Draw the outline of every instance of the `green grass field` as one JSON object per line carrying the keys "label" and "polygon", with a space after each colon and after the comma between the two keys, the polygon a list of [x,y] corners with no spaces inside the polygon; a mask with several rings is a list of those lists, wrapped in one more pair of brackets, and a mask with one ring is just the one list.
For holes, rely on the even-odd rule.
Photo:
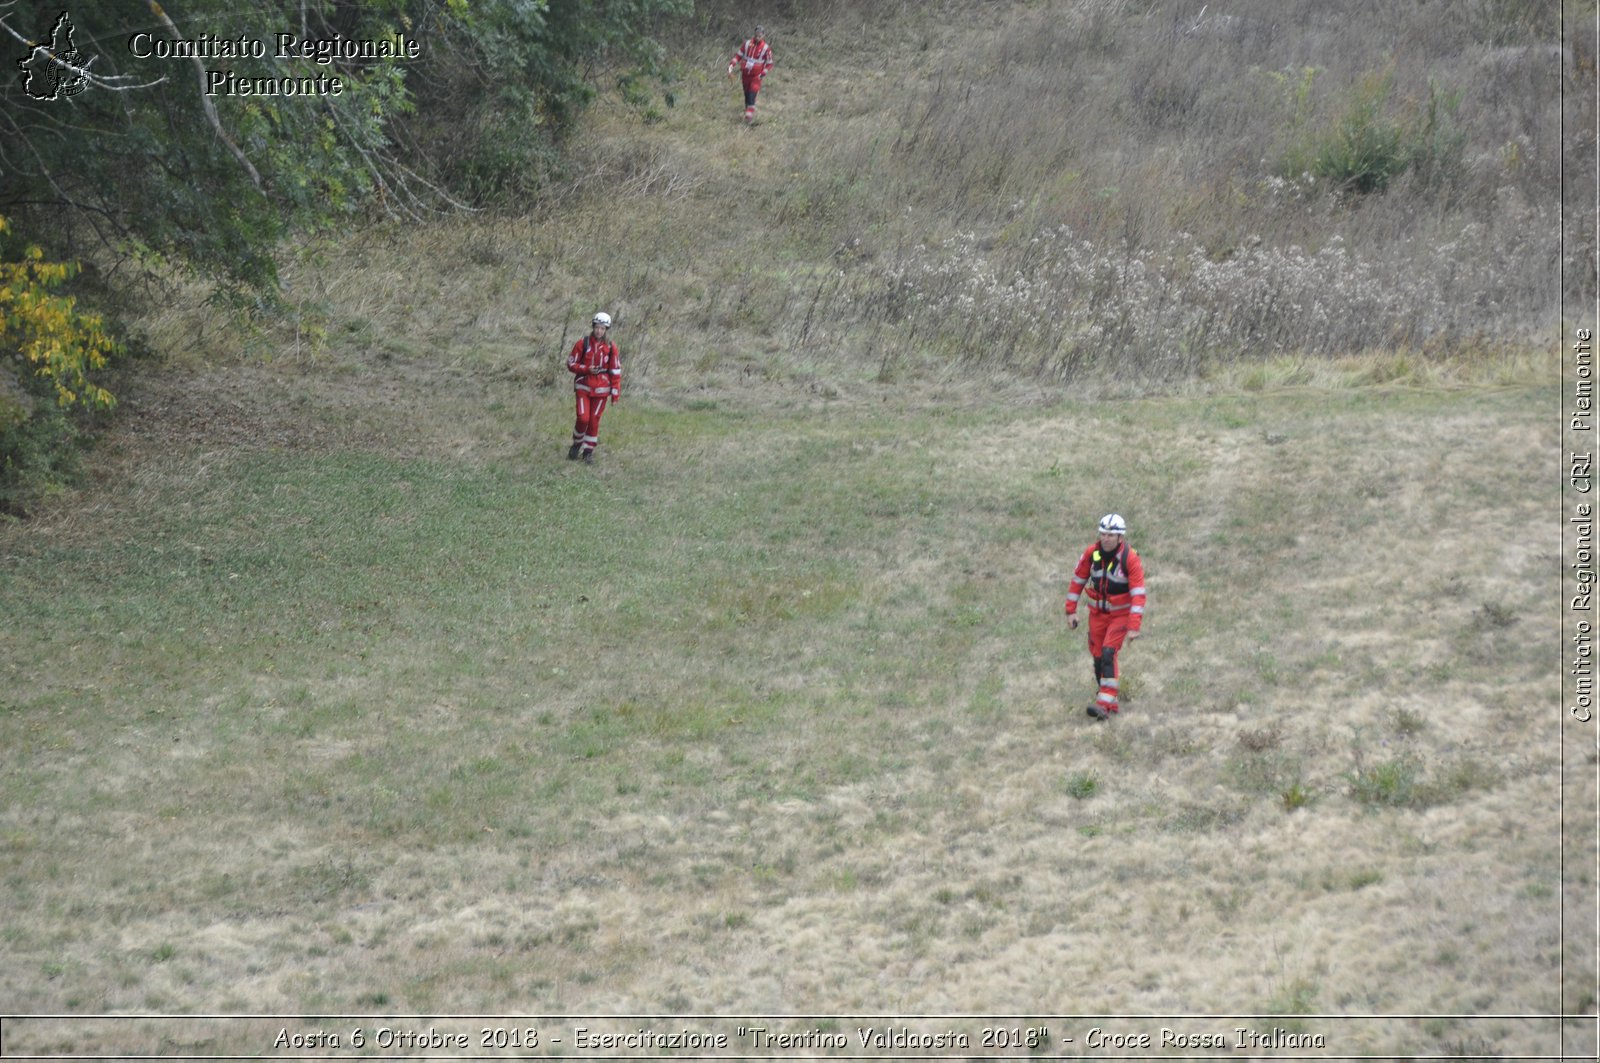
{"label": "green grass field", "polygon": [[[0,529],[3,705],[4,996],[16,1012],[799,1012],[892,1006],[907,1011],[1475,1014],[1588,1010],[1593,999],[1561,999],[1559,737],[1554,679],[1525,645],[1540,635],[1557,553],[1539,537],[1506,534],[1555,508],[1557,484],[1520,472],[1539,454],[1554,387],[1285,389],[1002,408],[867,401],[760,406],[644,399],[609,412],[598,469],[565,462],[566,397],[547,393],[447,427],[463,458],[443,438],[399,448],[363,444],[160,446],[129,432],[113,479],[45,518]],[[1132,699],[1121,720],[1097,726],[1081,712],[1092,690],[1086,653],[1059,616],[1066,577],[1100,510],[1125,511],[1151,572],[1149,635],[1125,656]],[[1357,1026],[1339,1039],[1350,1050],[1431,1053],[1482,1036],[1498,1050],[1540,1052],[1555,1029],[1442,1021]],[[1589,982],[1588,956],[1568,953],[1569,986]]]}

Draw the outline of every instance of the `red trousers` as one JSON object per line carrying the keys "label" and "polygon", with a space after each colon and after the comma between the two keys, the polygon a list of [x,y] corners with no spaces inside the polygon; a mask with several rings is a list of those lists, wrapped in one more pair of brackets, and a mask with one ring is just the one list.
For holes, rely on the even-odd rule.
{"label": "red trousers", "polygon": [[1096,702],[1105,711],[1114,713],[1119,711],[1118,694],[1120,671],[1118,657],[1128,630],[1130,611],[1108,612],[1090,606],[1089,611],[1089,648],[1093,661],[1094,672],[1099,689]]}
{"label": "red trousers", "polygon": [[600,421],[609,399],[608,395],[577,391],[576,396],[576,418],[572,439],[573,445],[580,446],[585,451],[593,451],[597,444]]}
{"label": "red trousers", "polygon": [[742,79],[747,116],[752,115],[755,109],[757,97],[762,85],[763,76],[753,76],[746,73]]}

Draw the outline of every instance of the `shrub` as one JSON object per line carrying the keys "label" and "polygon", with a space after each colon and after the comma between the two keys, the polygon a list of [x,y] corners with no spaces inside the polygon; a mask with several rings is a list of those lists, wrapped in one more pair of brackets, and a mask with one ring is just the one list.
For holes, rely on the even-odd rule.
{"label": "shrub", "polygon": [[441,166],[445,180],[467,201],[479,206],[491,203],[525,204],[563,177],[558,144],[527,95],[507,87],[455,121],[439,124],[449,132],[437,134],[436,142],[443,159]]}
{"label": "shrub", "polygon": [[77,452],[73,446],[76,434],[65,412],[51,403],[37,403],[32,409],[0,393],[0,513],[16,517],[26,516],[30,507],[53,488],[71,480],[77,473]]}
{"label": "shrub", "polygon": [[[57,289],[78,272],[76,265],[46,262],[40,247],[30,244],[0,259],[0,356],[15,356],[9,360],[25,386],[42,383],[52,391],[59,405],[106,409],[115,404],[111,394],[91,381],[90,373],[105,367],[115,348],[98,316],[78,312],[73,296],[55,294]],[[0,238],[10,231],[7,219],[0,215]]]}
{"label": "shrub", "polygon": [[1466,138],[1454,121],[1461,93],[1446,93],[1430,82],[1427,102],[1407,107],[1398,115],[1391,113],[1392,73],[1369,75],[1358,82],[1342,112],[1324,127],[1307,132],[1287,151],[1279,169],[1286,179],[1309,174],[1333,188],[1361,194],[1381,192],[1399,175],[1411,170],[1424,185],[1438,185],[1455,177]]}
{"label": "shrub", "polygon": [[1383,113],[1390,83],[1387,78],[1376,82],[1369,80],[1359,87],[1346,110],[1327,128],[1314,133],[1289,157],[1286,176],[1307,172],[1340,188],[1366,193],[1380,190],[1406,166],[1403,130]]}
{"label": "shrub", "polygon": [[[14,375],[0,379],[0,512],[21,516],[30,502],[69,476],[73,457],[69,447],[74,433],[65,412],[73,408],[108,409],[115,403],[111,393],[93,381],[93,373],[105,367],[116,348],[98,316],[79,312],[74,298],[56,291],[77,272],[75,265],[47,262],[40,248],[30,244],[0,256],[0,366]],[[9,231],[8,221],[0,215],[0,238]]]}

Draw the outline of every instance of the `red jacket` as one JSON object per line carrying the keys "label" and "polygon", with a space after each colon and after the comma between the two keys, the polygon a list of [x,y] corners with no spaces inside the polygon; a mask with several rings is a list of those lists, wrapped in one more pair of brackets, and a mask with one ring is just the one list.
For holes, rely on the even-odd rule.
{"label": "red jacket", "polygon": [[1065,613],[1075,615],[1081,595],[1087,594],[1089,611],[1128,614],[1128,631],[1140,630],[1146,601],[1145,580],[1141,560],[1135,551],[1124,542],[1114,553],[1103,553],[1097,541],[1086,548],[1074,572],[1065,604]]}
{"label": "red jacket", "polygon": [[619,349],[608,339],[597,341],[591,332],[580,338],[575,344],[567,360],[567,368],[575,375],[575,391],[611,398],[619,398],[622,371]]}
{"label": "red jacket", "polygon": [[773,67],[774,61],[770,46],[766,41],[752,38],[744,43],[730,62],[730,68],[736,67],[741,71],[746,87],[759,89],[762,80]]}

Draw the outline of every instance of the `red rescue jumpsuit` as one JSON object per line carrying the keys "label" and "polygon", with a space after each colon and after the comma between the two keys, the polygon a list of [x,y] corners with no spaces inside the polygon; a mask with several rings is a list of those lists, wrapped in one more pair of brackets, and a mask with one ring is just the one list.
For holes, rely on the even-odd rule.
{"label": "red rescue jumpsuit", "polygon": [[1087,592],[1089,616],[1089,644],[1098,690],[1096,705],[1107,712],[1118,712],[1118,692],[1120,673],[1117,657],[1127,633],[1140,630],[1146,601],[1145,583],[1142,563],[1136,552],[1124,542],[1115,551],[1104,552],[1096,541],[1085,550],[1072,577],[1065,603],[1066,616],[1075,616],[1081,595]]}
{"label": "red rescue jumpsuit", "polygon": [[753,119],[757,96],[761,88],[763,79],[772,68],[774,61],[770,46],[766,41],[752,38],[744,43],[730,62],[730,71],[736,68],[741,72],[744,92],[746,121]]}
{"label": "red rescue jumpsuit", "polygon": [[580,449],[585,456],[591,455],[597,444],[600,421],[608,401],[620,398],[621,363],[618,347],[608,339],[598,339],[591,333],[577,341],[569,355],[567,366],[575,378],[576,419],[572,439],[572,446]]}

